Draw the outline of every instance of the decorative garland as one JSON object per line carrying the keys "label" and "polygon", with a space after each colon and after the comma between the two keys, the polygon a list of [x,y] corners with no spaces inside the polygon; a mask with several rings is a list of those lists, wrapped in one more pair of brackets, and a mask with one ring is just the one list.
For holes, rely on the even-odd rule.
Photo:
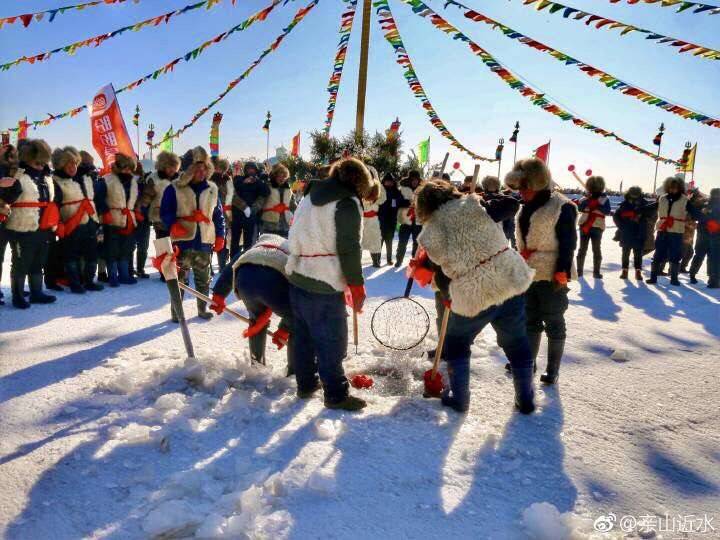
{"label": "decorative garland", "polygon": [[[264,21],[279,3],[287,4],[289,0],[272,0],[271,4],[257,12],[229,30],[209,39],[199,46],[150,73],[128,84],[117,90],[116,94],[133,90],[147,81],[154,80],[173,71],[177,64],[194,60],[207,48],[223,41],[236,32],[243,31],[258,21]],[[65,118],[72,118],[87,108],[86,104],[55,115],[49,114],[48,118],[41,120],[37,120],[27,123],[34,128],[46,126],[55,121]],[[18,127],[12,127],[8,131],[17,131]]]}
{"label": "decorative garland", "polygon": [[12,61],[0,65],[0,71],[6,71],[22,63],[34,64],[47,60],[54,54],[63,52],[73,56],[78,49],[92,46],[97,47],[108,40],[129,31],[138,31],[149,26],[158,26],[163,23],[168,24],[173,18],[201,8],[205,6],[208,11],[223,0],[202,0],[202,1],[187,5],[185,7],[120,28],[108,33],[99,35],[79,41],[48,51],[42,52],[32,56],[23,56]]}
{"label": "decorative garland", "polygon": [[[514,90],[530,100],[532,104],[566,121],[570,121],[577,126],[602,136],[613,138],[622,144],[642,154],[667,164],[678,164],[675,160],[665,158],[638,146],[620,137],[614,133],[594,125],[576,116],[552,102],[544,92],[539,92],[523,82],[507,68],[502,65],[488,52],[457,29],[426,5],[418,0],[400,0],[414,7],[411,11],[424,18],[428,18],[433,25],[445,33],[452,36],[454,40],[465,42],[473,53],[495,74],[499,77]],[[387,0],[376,0],[375,5],[379,6],[378,11],[382,9],[389,11]]]}
{"label": "decorative garland", "polygon": [[225,90],[221,93],[212,101],[197,112],[188,123],[171,135],[166,137],[153,146],[154,149],[170,138],[179,138],[186,130],[192,126],[204,115],[227,95],[259,65],[265,57],[278,48],[284,39],[311,10],[317,5],[320,0],[312,0],[308,5],[298,10],[293,19],[278,37],[260,55],[241,75],[229,83]]}
{"label": "decorative garland", "polygon": [[[39,22],[43,20],[47,14],[49,17],[48,22],[52,23],[58,14],[61,15],[68,11],[82,11],[86,9],[100,5],[119,4],[125,3],[130,0],[94,0],[94,1],[73,5],[64,6],[52,9],[36,12],[23,14],[9,17],[4,17],[0,18],[0,30],[6,25],[11,25],[20,20],[26,29],[33,20]],[[134,3],[138,3],[140,0],[133,0]]]}
{"label": "decorative garland", "polygon": [[[587,27],[592,25],[597,29],[605,28],[611,30],[620,29],[620,37],[634,32],[646,34],[645,39],[664,45],[668,44],[676,48],[679,53],[692,52],[692,55],[711,60],[720,60],[720,51],[665,35],[646,29],[578,9],[558,2],[546,0],[523,0],[523,5],[535,7],[538,12],[548,8],[550,14],[562,13],[563,18],[578,21],[583,21]],[[452,5],[469,10],[470,8],[454,0],[445,0],[445,7]]]}
{"label": "decorative garland", "polygon": [[[657,107],[686,119],[693,120],[714,128],[720,128],[720,120],[665,100],[657,96],[623,81],[611,74],[585,63],[513,29],[472,9],[467,8],[461,4],[454,2],[453,3],[465,10],[464,16],[472,21],[484,23],[501,32],[509,39],[516,40],[526,46],[547,54],[568,66],[573,66],[590,77],[597,78],[598,82],[610,89],[632,97],[649,105]],[[420,0],[401,0],[413,7],[413,11],[425,17],[421,12],[426,6]],[[434,20],[435,16],[430,17],[436,26],[441,27]]]}
{"label": "decorative garland", "polygon": [[344,11],[341,16],[341,22],[339,31],[340,37],[337,48],[337,52],[334,61],[332,73],[329,80],[327,89],[329,96],[326,119],[323,131],[327,135],[329,134],[333,121],[335,109],[346,57],[348,45],[351,35],[357,4],[357,0],[348,0],[347,11]]}
{"label": "decorative garland", "polygon": [[411,90],[417,99],[421,101],[423,108],[430,119],[430,123],[439,131],[441,135],[450,141],[452,146],[466,153],[475,160],[492,162],[496,159],[484,157],[474,153],[461,144],[448,129],[439,117],[431,103],[414,69],[410,58],[404,45],[395,21],[390,10],[387,0],[378,0],[374,2],[379,19],[379,23],[385,38],[392,47],[396,56],[396,62],[405,69],[403,74]]}
{"label": "decorative garland", "polygon": [[[720,6],[717,6],[694,2],[679,0],[627,0],[627,3],[632,5],[641,2],[648,4],[654,4],[663,7],[669,7],[678,6],[677,14],[693,8],[693,14],[706,13],[710,15],[720,14]],[[614,4],[620,3],[623,0],[608,0]],[[544,2],[548,0],[540,0]]]}

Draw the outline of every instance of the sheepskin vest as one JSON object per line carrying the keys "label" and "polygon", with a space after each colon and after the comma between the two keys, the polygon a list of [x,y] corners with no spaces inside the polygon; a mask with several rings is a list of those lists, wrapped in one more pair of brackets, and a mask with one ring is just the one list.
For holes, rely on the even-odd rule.
{"label": "sheepskin vest", "polygon": [[[327,284],[337,291],[342,293],[347,285],[337,254],[335,215],[339,200],[320,206],[313,205],[310,197],[304,197],[295,212],[293,224],[289,233],[289,243],[290,253],[286,267],[286,274],[289,276],[295,273]],[[355,197],[351,197],[358,207],[358,212],[362,212],[360,201]],[[357,233],[362,236],[362,229]]]}
{"label": "sheepskin vest", "polygon": [[658,203],[658,221],[656,226],[656,230],[672,233],[684,234],[685,230],[687,217],[687,204],[688,200],[686,196],[682,195],[670,206],[667,194],[660,196]]}
{"label": "sheepskin vest", "polygon": [[[281,212],[285,214],[285,221],[289,224],[292,219],[293,215],[289,208],[292,198],[292,192],[288,185],[282,192],[276,187],[270,186],[270,193],[265,202],[261,218],[263,222],[275,224],[279,224]],[[280,209],[278,205],[283,205],[288,208],[282,212],[278,211]]]}
{"label": "sheepskin vest", "polygon": [[[60,214],[62,222],[67,222],[77,213],[80,208],[81,203],[86,199],[94,210],[94,194],[92,178],[88,175],[84,175],[82,180],[85,193],[80,184],[71,178],[61,178],[57,176],[52,177],[55,183],[62,193],[62,202],[60,205]],[[98,222],[97,212],[91,215],[84,211],[78,225],[85,225],[91,220]]]}
{"label": "sheepskin vest", "polygon": [[[174,181],[173,186],[176,193],[178,222],[188,233],[178,237],[173,236],[173,241],[188,241],[194,239],[197,233],[197,227],[200,227],[201,243],[206,244],[213,244],[215,240],[215,227],[212,219],[214,210],[218,203],[218,186],[212,182],[207,182],[208,187],[202,191],[198,197],[190,185]],[[198,208],[204,217],[197,221],[194,216]]]}
{"label": "sheepskin vest", "polygon": [[256,244],[237,259],[233,265],[234,273],[241,265],[250,264],[268,267],[273,269],[285,275],[285,268],[287,264],[289,249],[288,240],[280,236],[272,234],[263,234],[259,238]]}
{"label": "sheepskin vest", "polygon": [[415,194],[413,190],[409,187],[405,186],[400,186],[399,189],[401,194],[403,198],[409,201],[411,205],[409,208],[401,208],[399,212],[399,221],[401,225],[412,225],[412,220],[408,215],[412,207],[414,211],[414,200]]}
{"label": "sheepskin vest", "polygon": [[[6,223],[6,229],[18,232],[33,232],[38,230],[39,226],[41,213],[39,208],[33,207],[24,208],[20,207],[14,207]],[[40,195],[37,185],[29,175],[22,169],[17,170],[15,177],[22,187],[22,193],[15,203],[38,203]],[[45,179],[48,185],[50,202],[54,199],[54,185],[48,176]]]}
{"label": "sheepskin vest", "polygon": [[423,225],[418,241],[427,252],[431,260],[442,268],[443,273],[451,279],[450,292],[453,312],[466,317],[473,317],[492,306],[498,305],[513,297],[525,292],[532,283],[534,272],[525,262],[519,253],[509,247],[502,229],[488,214],[476,196],[467,196],[446,203],[436,210]]}
{"label": "sheepskin vest", "polygon": [[382,240],[378,214],[379,208],[387,199],[385,188],[381,185],[379,196],[377,200],[373,202],[364,201],[362,245],[362,249],[374,253],[380,253],[382,244]]}
{"label": "sheepskin vest", "polygon": [[106,203],[110,210],[112,218],[110,225],[115,227],[126,228],[128,224],[126,220],[130,219],[135,224],[135,216],[133,211],[138,197],[138,186],[136,177],[132,177],[129,195],[126,199],[125,190],[121,181],[113,172],[105,176],[104,180],[107,187],[107,196]]}
{"label": "sheepskin vest", "polygon": [[[523,239],[519,221],[520,211],[516,217],[516,234],[517,248],[520,253],[527,253],[526,263],[535,270],[534,281],[553,281],[559,249],[559,244],[555,230],[556,225],[559,219],[563,205],[571,201],[559,192],[552,192],[549,201],[531,215],[527,239]],[[574,262],[571,271],[571,278],[576,278]]]}
{"label": "sheepskin vest", "polygon": [[[579,214],[578,225],[581,227],[591,219],[592,219],[592,228],[598,228],[604,231],[606,227],[605,220],[605,214],[598,210],[591,210],[587,205],[584,210]],[[607,200],[607,196],[602,196],[597,199],[600,206],[604,205]]]}
{"label": "sheepskin vest", "polygon": [[148,183],[152,183],[154,190],[154,196],[149,207],[148,214],[150,222],[155,223],[161,222],[160,209],[163,195],[167,187],[171,185],[171,181],[169,180],[160,178],[157,171],[153,171],[148,179]]}

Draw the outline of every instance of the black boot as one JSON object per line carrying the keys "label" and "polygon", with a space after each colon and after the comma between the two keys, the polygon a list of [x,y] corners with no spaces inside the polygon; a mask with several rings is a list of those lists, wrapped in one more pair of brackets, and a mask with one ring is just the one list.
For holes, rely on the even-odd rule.
{"label": "black boot", "polygon": [[593,264],[593,277],[596,279],[603,279],[603,275],[602,275],[600,270],[601,268],[601,259],[594,259]]}
{"label": "black boot", "polygon": [[199,317],[204,320],[209,320],[213,318],[213,313],[207,310],[207,302],[197,299],[198,318]]}
{"label": "black boot", "polygon": [[650,278],[646,281],[646,283],[651,284],[656,284],[658,275],[659,265],[654,261],[653,260],[651,267],[651,274]]}
{"label": "black boot", "polygon": [[38,273],[30,275],[30,304],[48,304],[56,301],[56,296],[48,295],[43,292],[43,275]]}
{"label": "black boot", "polygon": [[11,274],[12,303],[15,308],[22,309],[27,309],[30,307],[30,303],[25,298],[24,292],[25,274]]}
{"label": "black boot", "polygon": [[265,356],[265,351],[267,334],[264,330],[249,339],[249,347],[252,363],[258,363],[262,365],[266,365]]}
{"label": "black boot", "polygon": [[670,269],[671,277],[670,284],[674,286],[681,286],[679,279],[679,263],[670,263]]}
{"label": "black boot", "polygon": [[115,261],[107,263],[107,276],[108,284],[111,288],[115,288],[119,286],[118,267],[118,263]]}
{"label": "black boot", "polygon": [[559,369],[564,349],[565,339],[552,339],[548,338],[548,348],[547,367],[545,373],[542,374],[540,378],[541,382],[548,384],[554,384],[557,382],[559,375]]}
{"label": "black boot", "polygon": [[[528,338],[532,360],[533,360],[533,373],[535,373],[537,369],[537,358],[539,351],[542,335],[542,333],[528,332]],[[505,368],[507,372],[512,372],[512,368],[511,364],[507,361]]]}
{"label": "black boot", "polygon": [[627,268],[623,268],[621,274],[620,279],[627,280],[628,278],[628,270]]}
{"label": "black boot", "polygon": [[578,277],[582,277],[584,269],[585,255],[578,255],[576,261],[577,273]]}
{"label": "black boot", "polygon": [[131,272],[130,267],[130,261],[126,260],[122,260],[117,263],[118,273],[118,282],[121,284],[130,285],[137,284],[137,280]]}
{"label": "black boot", "polygon": [[97,262],[86,262],[84,272],[84,279],[83,283],[86,290],[89,291],[100,291],[104,290],[104,287],[98,283],[94,282],[95,275],[97,268]]}
{"label": "black boot", "polygon": [[642,270],[640,269],[636,269],[635,272],[635,277],[637,281],[641,281],[643,278]]}
{"label": "black boot", "polygon": [[692,273],[690,275],[690,280],[689,280],[691,284],[697,284],[698,282],[697,277],[696,279],[696,274]]}
{"label": "black boot", "polygon": [[71,292],[75,294],[85,294],[86,290],[81,282],[79,266],[77,261],[66,262],[65,270],[69,280],[70,288]]}
{"label": "black boot", "polygon": [[381,254],[379,253],[371,253],[371,257],[373,264],[372,266],[376,268],[380,268],[381,264],[380,260],[381,258]]}
{"label": "black boot", "polygon": [[513,370],[513,382],[515,393],[514,403],[516,408],[523,414],[530,414],[535,410],[533,380],[533,373],[530,367]]}

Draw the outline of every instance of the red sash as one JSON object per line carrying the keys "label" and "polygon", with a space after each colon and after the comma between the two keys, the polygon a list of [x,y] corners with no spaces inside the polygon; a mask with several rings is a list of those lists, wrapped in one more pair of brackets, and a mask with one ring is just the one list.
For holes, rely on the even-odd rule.
{"label": "red sash", "polygon": [[210,223],[210,219],[200,210],[196,208],[190,216],[182,216],[177,219],[182,220],[195,223]]}
{"label": "red sash", "polygon": [[638,213],[633,210],[627,210],[620,213],[620,217],[627,219],[633,219],[633,220],[638,217]]}
{"label": "red sash", "polygon": [[11,204],[11,208],[39,208],[44,209],[40,218],[39,227],[40,230],[48,230],[52,229],[58,225],[60,221],[59,209],[54,202],[39,202],[18,202]]}
{"label": "red sash", "polygon": [[110,208],[113,210],[120,211],[126,218],[126,226],[118,231],[119,234],[126,236],[133,234],[135,230],[135,223],[133,219],[134,213],[128,208]]}
{"label": "red sash", "polygon": [[673,216],[669,216],[665,217],[660,217],[660,224],[658,228],[659,231],[664,232],[673,227],[676,221],[681,222],[685,222],[685,219],[677,218]]}
{"label": "red sash", "polygon": [[284,203],[279,203],[275,205],[276,206],[265,208],[262,210],[265,212],[275,212],[279,214],[281,214],[287,211],[289,211],[289,207]]}
{"label": "red sash", "polygon": [[84,199],[62,203],[62,206],[66,206],[74,204],[79,204],[77,211],[69,218],[64,223],[64,230],[61,237],[70,236],[77,228],[85,215],[91,216],[95,215],[95,209],[89,198],[84,198]]}
{"label": "red sash", "polygon": [[373,218],[378,216],[378,212],[376,211],[368,211],[363,213],[363,217],[368,218]]}

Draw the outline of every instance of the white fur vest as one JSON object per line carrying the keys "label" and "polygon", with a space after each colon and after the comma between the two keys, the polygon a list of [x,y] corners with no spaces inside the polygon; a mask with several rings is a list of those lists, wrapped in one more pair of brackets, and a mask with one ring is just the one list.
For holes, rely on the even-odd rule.
{"label": "white fur vest", "polygon": [[285,268],[288,260],[289,248],[288,240],[280,236],[272,234],[263,234],[259,238],[256,244],[237,259],[233,265],[233,270],[236,271],[239,266],[246,264],[250,264],[269,267],[285,275]]}
{"label": "white fur vest", "polygon": [[[91,204],[93,209],[95,208],[94,202],[94,194],[92,178],[86,174],[82,179],[85,194],[80,184],[71,178],[61,178],[57,176],[52,176],[56,185],[62,193],[62,202],[60,205],[60,215],[63,222],[70,220],[78,211],[83,200],[87,200]],[[91,216],[85,212],[78,225],[85,225],[91,220],[98,222],[97,212]]]}
{"label": "white fur vest", "polygon": [[[218,203],[218,186],[212,182],[207,182],[208,187],[202,191],[198,197],[190,185],[176,181],[172,183],[176,193],[178,222],[188,233],[180,237],[173,236],[172,241],[186,241],[194,239],[197,233],[197,227],[200,227],[201,243],[206,244],[213,244],[215,240],[215,226],[212,220],[214,211]],[[198,208],[208,221],[191,221],[183,218],[192,217]]]}
{"label": "white fur vest", "polygon": [[[38,230],[39,226],[41,213],[40,208],[34,207],[14,207],[6,223],[6,229],[18,232],[33,232]],[[34,180],[22,169],[17,170],[15,177],[20,184],[22,189],[21,194],[16,203],[39,203],[39,190]],[[49,176],[44,178],[48,186],[50,202],[54,199],[54,186]]]}
{"label": "white fur vest", "polygon": [[380,253],[382,244],[382,239],[379,221],[377,214],[379,210],[379,206],[385,202],[387,197],[385,188],[381,185],[378,199],[374,202],[364,201],[363,222],[362,248],[372,253]]}
{"label": "white fur vest", "polygon": [[688,200],[686,196],[682,195],[670,206],[667,194],[660,196],[658,203],[658,221],[656,227],[658,231],[683,234],[685,231],[687,217],[687,204]]}
{"label": "white fur vest", "polygon": [[[591,210],[587,205],[584,210],[579,214],[578,225],[581,227],[593,216],[592,228],[598,228],[604,231],[606,227],[605,219],[606,217],[600,210]],[[600,206],[604,205],[607,200],[607,196],[602,196],[597,199]]]}
{"label": "white fur vest", "polygon": [[[113,172],[103,177],[107,187],[107,194],[106,203],[110,210],[112,218],[110,225],[121,228],[126,228],[128,224],[126,220],[131,219],[135,224],[135,216],[133,211],[138,197],[138,187],[137,180],[134,176],[131,181],[129,196],[126,197],[124,186],[119,178]],[[123,210],[130,210],[129,214]]]}
{"label": "white fur vest", "polygon": [[[516,215],[516,234],[517,248],[520,253],[528,252],[527,264],[535,270],[534,281],[552,281],[554,277],[559,249],[559,244],[555,229],[560,216],[563,205],[571,202],[568,198],[557,192],[552,192],[549,200],[532,214],[526,239],[523,238],[519,220],[522,211]],[[573,280],[577,277],[574,262],[570,273]]]}
{"label": "white fur vest", "polygon": [[289,208],[284,212],[286,224],[289,224],[293,217],[293,213],[289,210],[292,200],[292,191],[288,185],[282,192],[278,188],[271,186],[270,189],[270,194],[266,200],[264,205],[263,212],[261,216],[261,220],[266,223],[277,224],[280,222],[280,213],[274,210],[270,210],[280,204],[283,204]]}
{"label": "white fur vest", "polygon": [[443,273],[451,279],[450,290],[453,312],[466,317],[472,317],[489,308],[525,292],[532,282],[534,273],[517,252],[509,248],[502,229],[488,214],[474,195],[444,203],[425,223],[417,241],[427,252],[431,260],[442,268]]}
{"label": "white fur vest", "polygon": [[150,222],[155,223],[161,222],[160,211],[161,202],[166,189],[171,185],[171,181],[160,177],[156,171],[153,171],[148,179],[148,183],[152,183],[154,190],[154,196],[149,206],[148,215]]}
{"label": "white fur vest", "polygon": [[[335,222],[335,214],[339,200],[320,206],[312,205],[311,197],[306,196],[301,201],[295,213],[293,224],[289,232],[289,243],[290,253],[286,267],[286,273],[289,277],[294,273],[328,284],[338,292],[343,292],[347,284],[337,254],[337,234]],[[357,204],[358,212],[362,211],[360,201],[353,196],[352,200]],[[357,233],[362,236],[362,229]]]}
{"label": "white fur vest", "polygon": [[399,223],[402,225],[411,225],[412,221],[408,214],[411,208],[414,208],[414,202],[415,194],[413,190],[409,187],[405,186],[400,186],[399,190],[403,198],[410,202],[411,207],[401,208],[399,212]]}

